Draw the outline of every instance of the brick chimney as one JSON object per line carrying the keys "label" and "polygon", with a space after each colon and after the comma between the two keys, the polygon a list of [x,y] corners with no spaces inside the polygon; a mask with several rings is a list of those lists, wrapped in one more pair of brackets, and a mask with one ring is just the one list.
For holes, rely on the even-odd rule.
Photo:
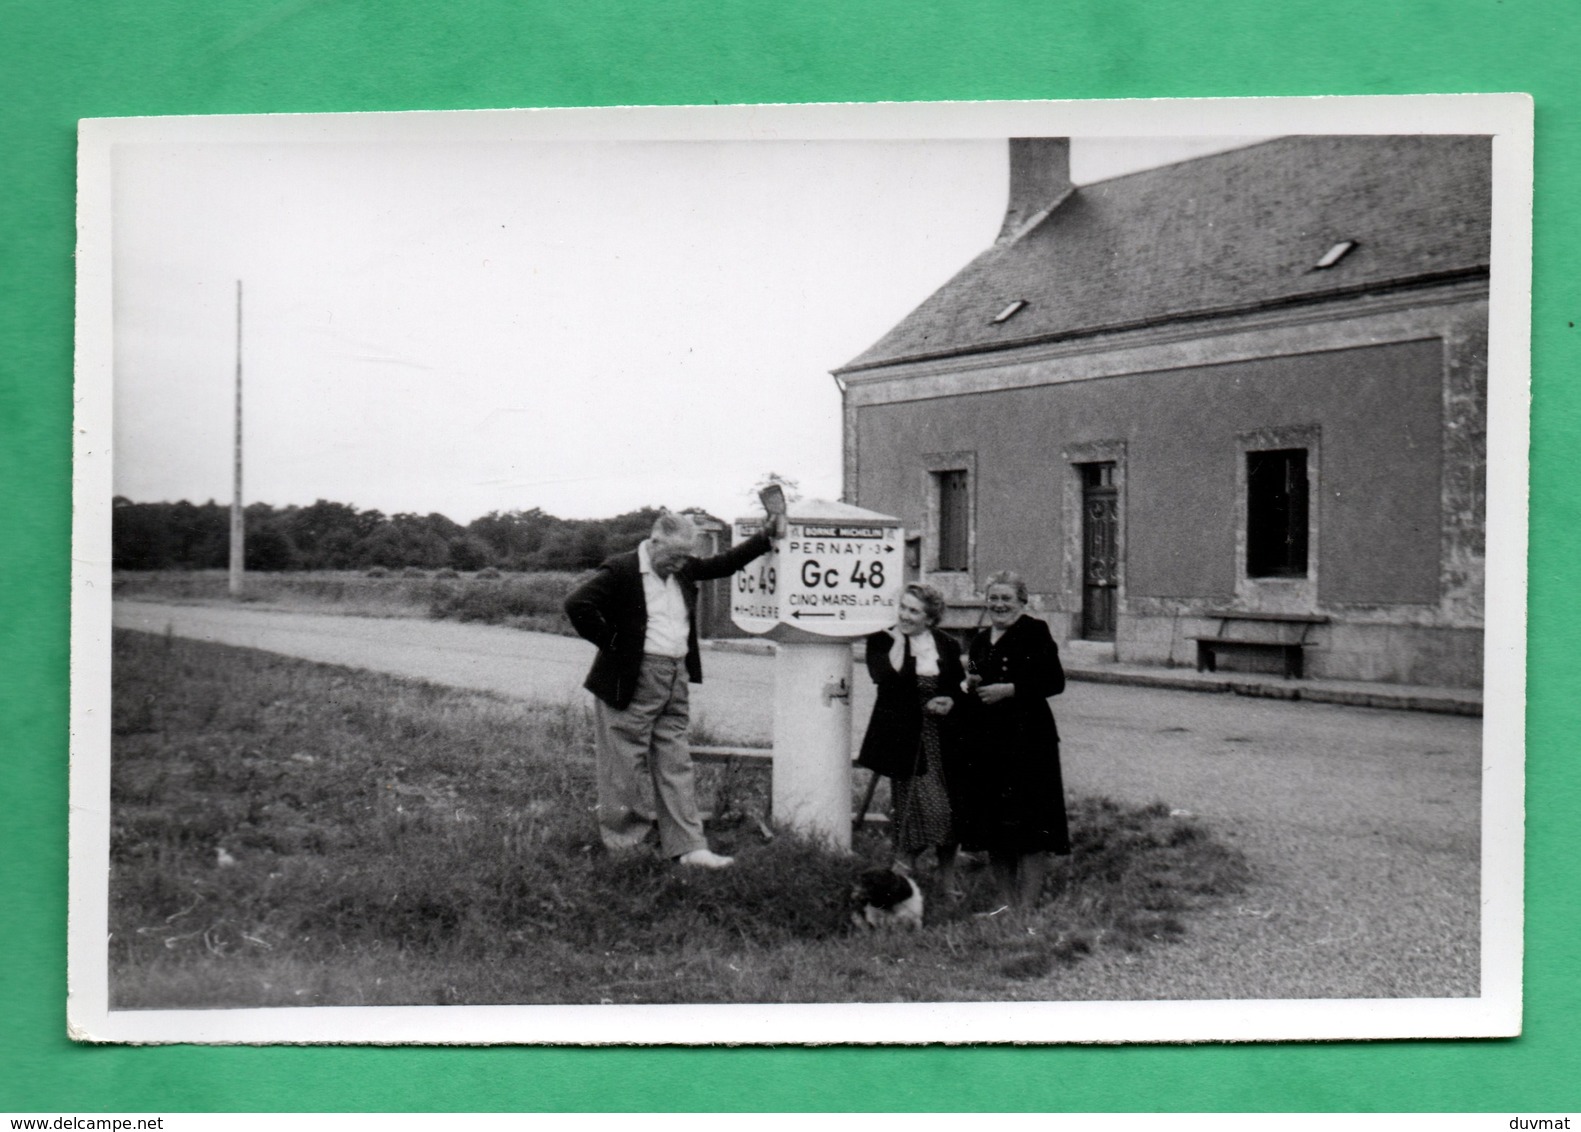
{"label": "brick chimney", "polygon": [[1073,191],[1069,170],[1069,138],[1009,138],[1010,181],[1008,202],[1003,225],[995,243],[1003,243],[1014,239],[1038,223]]}

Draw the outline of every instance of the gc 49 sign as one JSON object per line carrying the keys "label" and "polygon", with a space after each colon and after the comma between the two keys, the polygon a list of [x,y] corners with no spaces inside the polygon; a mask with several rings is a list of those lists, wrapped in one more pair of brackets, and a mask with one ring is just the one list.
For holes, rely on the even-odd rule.
{"label": "gc 49 sign", "polygon": [[[758,558],[730,578],[731,610],[732,621],[740,628],[751,633],[767,633],[780,623],[779,563],[780,557],[777,548]],[[740,520],[733,525],[733,543],[737,545],[759,533],[763,524],[755,520]]]}

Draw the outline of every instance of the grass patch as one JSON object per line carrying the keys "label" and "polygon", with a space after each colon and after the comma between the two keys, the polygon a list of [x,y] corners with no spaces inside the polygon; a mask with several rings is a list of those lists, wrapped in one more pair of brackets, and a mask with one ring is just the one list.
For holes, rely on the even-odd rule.
{"label": "grass patch", "polygon": [[911,935],[864,936],[847,928],[845,898],[855,874],[887,855],[881,831],[863,830],[854,856],[838,856],[784,834],[766,839],[758,819],[767,806],[767,774],[754,768],[699,766],[699,797],[712,811],[710,839],[739,862],[724,872],[683,871],[645,854],[611,858],[595,843],[590,713],[582,704],[542,707],[185,639],[117,631],[113,659],[110,994],[115,1008],[326,1004],[941,1001],[1059,997],[1060,970],[1106,948],[1132,952],[1182,936],[1196,907],[1241,888],[1245,863],[1192,820],[1172,817],[1167,807],[1129,808],[1096,798],[1073,802],[1076,855],[1056,873],[1057,898],[1024,919],[975,917],[994,903],[985,869],[968,875],[969,899],[954,905],[930,890],[929,929]]}
{"label": "grass patch", "polygon": [[[380,617],[428,617],[506,625],[528,630],[575,635],[562,611],[563,601],[581,574],[553,571],[505,575],[492,568],[465,575],[449,569],[428,572],[412,567],[398,572],[377,568],[367,571],[249,572],[241,601],[256,608]],[[230,604],[227,572],[222,570],[117,571],[112,581],[114,596],[197,604]]]}

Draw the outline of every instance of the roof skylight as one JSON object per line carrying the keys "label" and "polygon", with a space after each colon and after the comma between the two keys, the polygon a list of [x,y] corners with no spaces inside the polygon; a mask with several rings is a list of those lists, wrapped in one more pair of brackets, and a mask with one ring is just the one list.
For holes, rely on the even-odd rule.
{"label": "roof skylight", "polygon": [[992,324],[1002,324],[1014,316],[1027,305],[1027,301],[1023,299],[1017,299],[1006,306],[991,320]]}
{"label": "roof skylight", "polygon": [[1335,244],[1314,264],[1314,269],[1325,269],[1333,266],[1357,246],[1357,242],[1353,240],[1346,240]]}

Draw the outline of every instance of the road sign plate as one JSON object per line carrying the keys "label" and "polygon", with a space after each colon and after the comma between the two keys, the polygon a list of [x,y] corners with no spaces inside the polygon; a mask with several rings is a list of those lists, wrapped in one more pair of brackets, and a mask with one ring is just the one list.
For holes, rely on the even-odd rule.
{"label": "road sign plate", "polygon": [[904,583],[904,539],[898,522],[792,520],[780,550],[778,576],[784,622],[819,635],[855,637],[894,625],[899,599]]}
{"label": "road sign plate", "polygon": [[[777,549],[758,558],[730,578],[731,614],[733,623],[744,631],[761,634],[770,631],[780,623],[779,566],[780,556]],[[762,531],[762,523],[750,521],[737,521],[733,526],[733,544],[738,545]]]}
{"label": "road sign plate", "polygon": [[[900,522],[841,506],[856,515],[791,515],[786,534],[772,550],[732,578],[732,621],[747,632],[765,633],[782,624],[816,635],[841,638],[860,637],[895,624],[899,597],[904,585],[904,536]],[[761,522],[743,519],[733,526],[736,543],[760,531]]]}

